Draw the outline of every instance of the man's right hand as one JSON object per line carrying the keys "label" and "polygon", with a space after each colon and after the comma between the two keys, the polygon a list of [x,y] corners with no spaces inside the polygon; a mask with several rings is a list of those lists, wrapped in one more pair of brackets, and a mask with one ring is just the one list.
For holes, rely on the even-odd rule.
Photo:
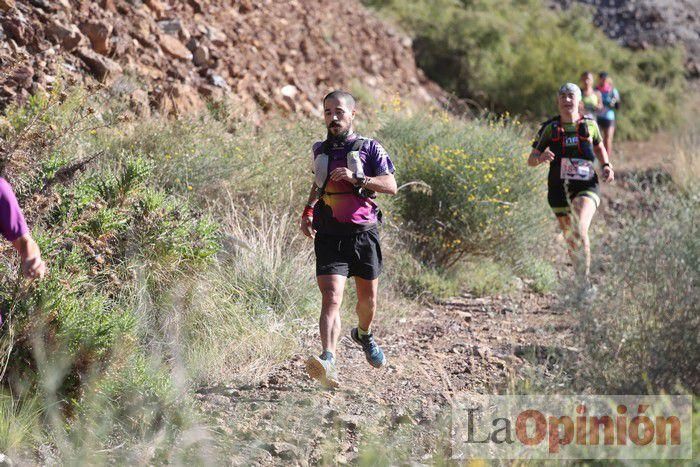
{"label": "man's right hand", "polygon": [[302,217],[300,223],[300,229],[304,235],[310,238],[315,238],[316,231],[313,228],[313,217]]}
{"label": "man's right hand", "polygon": [[22,263],[21,268],[23,275],[27,278],[31,280],[38,279],[43,279],[46,272],[46,265],[39,255],[28,259],[22,259]]}
{"label": "man's right hand", "polygon": [[555,155],[548,147],[542,152],[541,152],[538,158],[539,163],[547,163],[552,161],[555,159]]}

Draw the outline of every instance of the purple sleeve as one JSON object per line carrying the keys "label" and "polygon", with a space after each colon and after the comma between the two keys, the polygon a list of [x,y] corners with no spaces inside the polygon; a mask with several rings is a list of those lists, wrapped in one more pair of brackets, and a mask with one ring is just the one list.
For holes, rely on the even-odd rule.
{"label": "purple sleeve", "polygon": [[371,140],[367,146],[367,153],[366,162],[368,170],[365,171],[368,176],[377,176],[389,174],[393,174],[395,171],[394,165],[385,149],[378,142]]}
{"label": "purple sleeve", "polygon": [[28,229],[23,215],[10,184],[4,179],[0,177],[0,226],[1,232],[5,239],[12,242],[28,233]]}

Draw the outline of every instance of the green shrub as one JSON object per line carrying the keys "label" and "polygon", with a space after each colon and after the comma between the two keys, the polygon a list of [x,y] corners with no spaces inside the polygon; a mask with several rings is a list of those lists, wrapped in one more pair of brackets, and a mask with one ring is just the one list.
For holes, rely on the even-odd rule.
{"label": "green shrub", "polygon": [[297,215],[260,205],[254,212],[242,212],[236,204],[231,204],[223,218],[224,251],[220,254],[218,266],[208,271],[195,286],[194,298],[187,308],[182,311],[182,340],[187,368],[195,381],[217,382],[234,379],[250,383],[264,376],[271,366],[287,357],[296,344],[294,334],[298,324],[314,316],[320,308],[320,294],[315,284],[312,254],[312,242],[301,235],[297,227]]}
{"label": "green shrub", "polygon": [[[697,145],[697,123],[691,123],[676,137],[671,173],[676,184],[647,186],[643,192],[646,202],[636,209],[646,209],[641,217],[634,211],[624,216],[625,231],[613,239],[599,259],[600,290],[592,305],[577,308],[581,314],[582,345],[584,358],[578,369],[589,385],[610,393],[649,393],[687,391],[699,392],[700,386],[697,369],[700,364],[700,316],[696,310],[700,299],[700,233],[698,229],[700,218],[700,152]],[[634,187],[638,182],[632,177],[628,182]]]}
{"label": "green shrub", "polygon": [[49,276],[30,287],[17,279],[17,272],[11,263],[0,263],[0,297],[6,320],[0,342],[3,362],[9,362],[4,382],[16,393],[34,395],[48,424],[43,427],[66,462],[81,457],[80,449],[91,452],[144,433],[151,435],[178,428],[180,412],[187,405],[175,397],[169,363],[173,358],[172,349],[162,344],[168,322],[166,299],[177,282],[208,267],[219,250],[218,226],[207,212],[195,206],[189,189],[155,188],[162,162],[139,150],[104,144],[126,138],[127,132],[108,127],[104,114],[88,107],[100,100],[77,91],[63,100],[54,95],[37,96],[29,107],[8,109],[0,143],[7,154],[5,166],[48,265]]}
{"label": "green shrub", "polygon": [[672,151],[673,157],[670,172],[674,182],[678,186],[687,194],[691,195],[698,192],[700,188],[700,122],[696,119],[691,119],[684,128],[678,131],[672,147]]}
{"label": "green shrub", "polygon": [[700,301],[700,234],[698,230],[700,207],[697,196],[682,197],[661,193],[655,203],[655,209],[642,218],[631,221],[624,234],[616,238],[605,255],[609,260],[605,261],[598,296],[590,306],[579,307],[584,361],[581,366],[583,380],[600,391],[625,394],[671,392],[685,388],[697,393],[700,387],[697,371],[700,353],[700,316],[697,312],[697,305]]}
{"label": "green shrub", "polygon": [[683,54],[681,49],[666,49],[632,52],[621,47],[593,26],[591,12],[580,5],[563,12],[554,11],[540,0],[407,0],[366,0],[367,4],[394,18],[413,35],[416,61],[429,77],[458,96],[466,98],[478,108],[501,113],[505,111],[540,119],[556,113],[555,91],[563,82],[577,82],[583,70],[608,70],[621,94],[622,107],[619,113],[619,136],[623,138],[638,138],[678,121],[677,105],[682,97],[683,81]]}
{"label": "green shrub", "polygon": [[461,291],[462,285],[456,276],[447,274],[436,269],[422,264],[410,255],[397,256],[391,258],[387,275],[394,288],[400,293],[410,299],[422,302],[428,302],[438,300],[443,300],[456,295]]}
{"label": "green shrub", "polygon": [[380,136],[392,154],[396,154],[400,183],[418,183],[404,187],[396,201],[398,210],[415,252],[425,261],[441,267],[449,267],[466,254],[485,256],[501,256],[504,244],[510,245],[505,255],[515,260],[528,249],[532,238],[542,235],[546,226],[543,196],[545,185],[540,173],[528,168],[525,162],[528,149],[519,127],[501,122],[468,122],[444,116],[391,117],[380,130]]}
{"label": "green shrub", "polygon": [[522,283],[513,273],[512,269],[506,265],[494,261],[488,258],[471,258],[457,266],[455,273],[460,279],[464,289],[478,296],[484,296],[511,293],[517,292],[519,288],[522,288]]}

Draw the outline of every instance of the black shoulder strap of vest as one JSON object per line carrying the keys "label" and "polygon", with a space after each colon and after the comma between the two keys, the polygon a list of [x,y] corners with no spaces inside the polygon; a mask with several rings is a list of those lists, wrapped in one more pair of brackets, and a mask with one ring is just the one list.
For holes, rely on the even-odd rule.
{"label": "black shoulder strap of vest", "polygon": [[562,125],[561,118],[558,116],[553,118],[545,123],[551,125],[552,129],[551,134],[551,140],[556,142],[561,140],[563,135],[561,131],[563,127]]}
{"label": "black shoulder strap of vest", "polygon": [[577,131],[579,137],[582,138],[587,139],[591,137],[587,121],[588,119],[584,117],[580,120],[579,121]]}

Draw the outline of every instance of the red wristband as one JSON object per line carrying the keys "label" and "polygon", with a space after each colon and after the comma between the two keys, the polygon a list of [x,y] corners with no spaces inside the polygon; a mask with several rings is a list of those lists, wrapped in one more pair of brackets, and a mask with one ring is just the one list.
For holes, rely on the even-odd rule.
{"label": "red wristband", "polygon": [[310,206],[306,206],[304,209],[302,216],[302,218],[313,218],[313,216],[314,208]]}

